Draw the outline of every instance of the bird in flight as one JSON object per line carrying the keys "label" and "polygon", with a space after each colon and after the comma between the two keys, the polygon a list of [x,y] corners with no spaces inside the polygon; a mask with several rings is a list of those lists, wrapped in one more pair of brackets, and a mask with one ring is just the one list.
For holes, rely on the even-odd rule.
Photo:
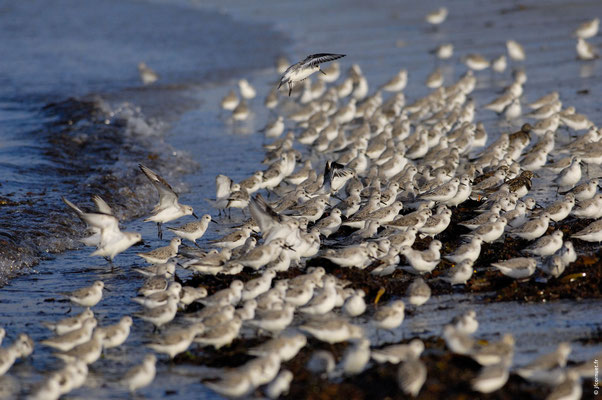
{"label": "bird in flight", "polygon": [[332,61],[346,56],[343,54],[319,53],[317,54],[309,55],[303,60],[290,66],[284,73],[278,85],[278,89],[284,84],[288,84],[289,90],[288,96],[290,96],[292,91],[293,85],[294,84],[302,81],[315,72],[319,71],[324,74],[327,74],[320,69],[320,64],[326,62]]}

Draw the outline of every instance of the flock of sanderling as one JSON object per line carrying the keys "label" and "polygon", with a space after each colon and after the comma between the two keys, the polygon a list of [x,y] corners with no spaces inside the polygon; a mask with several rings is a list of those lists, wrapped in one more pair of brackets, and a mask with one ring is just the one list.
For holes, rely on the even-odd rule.
{"label": "flock of sanderling", "polygon": [[[361,373],[371,362],[398,365],[399,388],[408,395],[417,396],[427,378],[427,368],[420,358],[426,345],[416,337],[408,343],[371,348],[380,331],[395,331],[403,323],[406,305],[398,292],[389,304],[366,304],[364,291],[318,267],[308,268],[292,279],[278,279],[278,272],[304,267],[306,259],[319,257],[345,268],[375,267],[371,273],[386,276],[401,268],[417,276],[432,272],[444,257],[455,265],[443,279],[451,285],[462,285],[471,279],[483,246],[510,235],[529,241],[523,256],[490,264],[504,275],[517,279],[528,279],[539,268],[550,277],[558,277],[577,258],[572,243],[564,240],[562,231],[549,228],[569,217],[593,219],[602,218],[602,194],[597,194],[598,180],[584,178],[582,165],[599,166],[602,162],[602,134],[586,116],[562,103],[556,91],[528,104],[530,113],[521,111],[526,73],[519,69],[502,95],[482,108],[498,112],[510,120],[523,116],[534,121],[513,133],[504,133],[486,147],[488,135],[481,123],[475,123],[476,104],[468,98],[477,81],[472,71],[488,68],[503,72],[507,64],[504,54],[491,62],[476,54],[464,59],[470,70],[455,82],[443,87],[443,74],[437,69],[426,82],[432,93],[409,104],[403,93],[409,76],[404,69],[370,95],[368,83],[359,66],[353,65],[337,86],[328,86],[341,76],[341,67],[336,61],[322,71],[319,64],[338,59],[345,55],[320,53],[293,65],[279,60],[278,67],[290,97],[296,84],[304,80],[302,89],[292,100],[272,90],[264,105],[277,114],[283,101],[294,112],[279,116],[262,131],[274,142],[265,146],[267,168],[238,183],[221,174],[216,179],[216,198],[211,202],[221,213],[236,208],[249,211],[252,218],[225,236],[204,245],[213,247],[210,251],[197,244],[213,220],[209,214],[181,226],[168,228],[175,236],[168,245],[138,255],[151,265],[135,270],[148,278],[133,299],[144,308],[133,316],[150,323],[160,331],[147,347],[172,359],[193,345],[220,349],[239,337],[243,326],[273,338],[247,352],[255,358],[241,366],[223,372],[220,381],[206,382],[207,387],[227,397],[246,396],[261,386],[270,399],[286,393],[295,376],[280,365],[294,358],[310,338],[328,343],[350,342],[338,364],[328,351],[315,351],[306,368],[330,378]],[[529,381],[553,387],[549,399],[580,399],[582,378],[591,376],[593,369],[587,363],[567,368],[571,344],[560,343],[556,351],[519,368],[512,368],[515,339],[509,332],[497,342],[484,343],[473,337],[479,326],[474,311],[468,311],[444,326],[442,336],[450,352],[470,357],[484,367],[470,385],[475,392],[490,393],[503,387],[512,371]],[[66,365],[49,375],[31,398],[54,399],[84,385],[89,367],[106,349],[121,346],[128,338],[134,319],[125,315],[116,325],[99,327],[91,309],[102,300],[104,284],[100,281],[66,295],[73,305],[85,308],[80,314],[44,325],[57,335],[39,343],[53,348]],[[109,205],[96,195],[96,211],[87,212],[65,199],[68,206],[87,224],[90,235],[81,241],[97,249],[92,253],[110,260],[142,239],[139,233],[123,232]],[[180,204],[169,183],[145,165],[139,167],[157,190],[160,200],[146,221],[156,222],[162,239],[162,224],[195,214],[190,206]],[[469,229],[465,244],[442,255],[442,243],[434,238],[449,227],[454,209],[469,199],[479,200],[478,215],[459,224]],[[234,279],[228,287],[213,293],[173,281],[177,266],[199,274],[237,274],[247,268],[257,276],[246,282]],[[157,357],[149,353],[141,364],[133,367],[122,377],[123,386],[133,392],[153,382]],[[556,201],[542,210],[530,195],[534,173],[552,174],[560,195]],[[221,102],[235,120],[244,120],[251,113],[245,99],[255,98],[256,90],[245,80],[239,82],[241,101],[233,90]],[[7,372],[17,358],[30,356],[34,342],[23,333],[9,346],[0,348],[0,376]],[[596,53],[585,40],[597,34],[598,18],[577,28],[579,59],[589,59]],[[406,293],[407,301],[416,308],[428,301],[432,292],[426,279],[416,277]],[[596,220],[572,238],[595,242],[602,242],[602,220]],[[520,44],[509,39],[506,50],[514,62],[527,57]],[[444,43],[434,52],[441,60],[453,56],[453,45]],[[438,25],[446,19],[446,8],[427,15],[427,22]],[[577,138],[567,143],[556,143],[556,131],[563,128]],[[427,250],[412,248],[415,238],[433,237]],[[145,83],[158,79],[146,66],[140,66]],[[200,311],[186,313],[186,307],[196,301],[205,305]],[[179,249],[184,239],[198,246]],[[313,83],[308,78],[313,72],[322,72]],[[0,327],[0,342],[6,333]]]}

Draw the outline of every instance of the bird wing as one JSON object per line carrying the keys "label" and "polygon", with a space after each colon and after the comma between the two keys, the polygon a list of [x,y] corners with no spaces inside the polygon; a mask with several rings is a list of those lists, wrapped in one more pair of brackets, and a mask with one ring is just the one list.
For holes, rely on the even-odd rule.
{"label": "bird wing", "polygon": [[307,56],[302,62],[302,66],[311,66],[313,67],[317,65],[322,63],[332,61],[346,56],[343,54],[321,53],[311,55]]}
{"label": "bird wing", "polygon": [[177,202],[178,196],[164,178],[163,178],[147,167],[139,163],[139,167],[141,170],[147,177],[156,188],[158,191],[161,205],[174,204]]}
{"label": "bird wing", "polygon": [[97,208],[100,213],[111,215],[113,214],[112,211],[111,207],[99,196],[98,195],[94,195],[92,199],[96,205]]}
{"label": "bird wing", "polygon": [[229,196],[231,188],[232,182],[232,181],[229,177],[220,174],[216,178],[216,195],[217,199],[225,198],[225,197]]}

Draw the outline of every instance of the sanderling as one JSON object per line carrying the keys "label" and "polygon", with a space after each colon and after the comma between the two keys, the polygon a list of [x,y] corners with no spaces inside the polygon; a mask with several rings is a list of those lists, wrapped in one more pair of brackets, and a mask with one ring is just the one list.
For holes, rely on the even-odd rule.
{"label": "sanderling", "polygon": [[206,297],[208,293],[205,287],[199,287],[183,286],[180,292],[180,296],[179,303],[181,305],[187,306],[194,302],[195,302]]}
{"label": "sanderling", "polygon": [[115,256],[126,250],[134,244],[139,242],[143,239],[139,233],[129,232],[122,232],[119,228],[119,221],[115,216],[102,213],[85,213],[72,203],[63,197],[63,201],[76,212],[81,219],[88,224],[93,235],[85,239],[85,244],[97,246],[97,250],[90,255],[95,256],[101,256],[112,262]]}
{"label": "sanderling", "polygon": [[365,368],[370,358],[370,340],[363,338],[351,340],[352,344],[347,348],[340,363],[340,366],[344,374],[349,376],[361,373]]}
{"label": "sanderling", "polygon": [[573,188],[576,184],[581,179],[582,175],[581,164],[581,160],[579,157],[575,157],[569,166],[561,171],[558,177],[554,181],[559,187],[559,189],[566,190]]}
{"label": "sanderling", "polygon": [[505,93],[500,96],[484,106],[485,109],[494,111],[501,114],[504,110],[515,98],[511,93]]}
{"label": "sanderling", "polygon": [[427,208],[423,208],[408,214],[401,216],[390,222],[385,225],[390,226],[396,229],[403,230],[410,228],[417,230],[421,228],[428,220],[432,216],[432,211]]}
{"label": "sanderling", "polygon": [[350,267],[365,268],[371,261],[369,250],[367,248],[360,245],[361,246],[353,246],[340,249],[325,249],[321,256],[342,267]]}
{"label": "sanderling", "polygon": [[378,309],[375,313],[372,320],[372,324],[378,329],[393,330],[399,327],[402,323],[404,319],[405,315],[405,305],[403,301],[399,300],[393,302],[387,306],[383,306]]}
{"label": "sanderling", "polygon": [[133,268],[131,269],[147,277],[159,276],[168,277],[174,277],[176,262],[169,262],[162,264],[156,264],[143,268]]}
{"label": "sanderling", "polygon": [[553,254],[561,248],[563,244],[563,231],[557,230],[551,234],[540,238],[533,244],[523,251],[527,253],[540,256],[548,256]]}
{"label": "sanderling", "polygon": [[284,131],[285,126],[284,122],[284,118],[280,115],[276,120],[271,122],[267,124],[263,130],[264,133],[266,138],[276,138],[280,136]]}
{"label": "sanderling", "polygon": [[490,62],[482,56],[479,54],[470,54],[465,57],[464,61],[467,67],[473,70],[479,71],[487,68],[490,66]]}
{"label": "sanderling", "polygon": [[58,400],[61,395],[61,390],[60,383],[61,375],[57,373],[53,373],[47,377],[44,381],[31,392],[27,398],[29,400]]}
{"label": "sanderling", "polygon": [[274,380],[266,387],[265,392],[269,398],[274,399],[280,398],[281,395],[288,393],[290,385],[293,379],[293,373],[287,370],[282,370]]}
{"label": "sanderling", "polygon": [[506,56],[503,54],[492,60],[491,65],[492,69],[496,72],[501,73],[505,71],[507,67],[507,61]]}
{"label": "sanderling", "polygon": [[156,222],[158,227],[159,238],[162,239],[162,234],[161,225],[186,215],[192,215],[196,218],[199,218],[194,214],[193,207],[179,204],[178,200],[178,196],[173,190],[166,180],[147,167],[141,164],[138,165],[141,170],[155,187],[157,189],[159,196],[159,203],[154,207],[152,216],[145,219],[145,222],[149,221]]}
{"label": "sanderling", "polygon": [[270,354],[277,354],[280,358],[282,362],[287,362],[294,358],[298,353],[307,343],[307,337],[301,333],[296,333],[296,334],[280,336],[271,339],[256,347],[249,350],[248,353],[257,356],[264,356]]}
{"label": "sanderling", "polygon": [[547,230],[549,225],[550,219],[550,215],[544,212],[540,217],[537,217],[527,222],[521,226],[512,230],[511,234],[515,235],[527,240],[532,240],[541,237]]}
{"label": "sanderling", "polygon": [[483,393],[491,393],[503,387],[509,378],[509,371],[507,366],[503,364],[497,364],[495,365],[487,366],[480,371],[478,376],[471,381],[471,385],[474,390]]}
{"label": "sanderling", "polygon": [[515,340],[512,334],[506,334],[503,335],[500,341],[496,342],[490,342],[472,351],[470,355],[473,359],[483,366],[487,366],[496,365],[501,363],[506,364],[510,363],[514,353]]}
{"label": "sanderling", "polygon": [[448,15],[448,9],[444,7],[441,7],[429,13],[425,16],[425,21],[433,25],[438,25],[445,21]]}
{"label": "sanderling", "polygon": [[365,293],[362,289],[357,289],[350,297],[346,299],[345,303],[342,309],[345,314],[351,317],[355,317],[360,315],[364,313],[366,309],[366,304],[364,299],[365,297]]}
{"label": "sanderling", "polygon": [[452,319],[451,323],[457,331],[466,334],[470,335],[476,332],[478,328],[479,324],[476,318],[476,312],[473,310],[469,310],[464,313],[457,316]]}
{"label": "sanderling", "polygon": [[253,279],[249,281],[244,284],[244,289],[242,293],[242,301],[253,299],[271,288],[272,279],[276,276],[276,272],[271,270],[267,270],[258,278]]}
{"label": "sanderling", "polygon": [[323,288],[319,293],[315,294],[312,300],[305,306],[299,309],[301,312],[312,315],[320,315],[328,313],[335,307],[336,299],[336,290],[335,288],[336,282],[333,276],[325,276],[323,282]]}
{"label": "sanderling", "polygon": [[91,339],[84,343],[80,344],[65,352],[53,354],[57,357],[67,362],[71,362],[79,359],[87,364],[93,364],[102,355],[104,333],[96,329],[92,335]]}
{"label": "sanderling", "polygon": [[198,246],[196,240],[202,237],[206,231],[210,222],[212,221],[210,214],[205,214],[197,221],[193,221],[179,227],[168,227],[167,229],[171,231],[181,238],[189,240]]}
{"label": "sanderling", "polygon": [[321,234],[326,237],[330,236],[332,234],[338,230],[341,224],[341,215],[342,213],[340,209],[337,208],[333,209],[328,217],[322,219],[316,223],[315,228],[319,229],[320,233]]}
{"label": "sanderling", "polygon": [[72,331],[59,336],[58,336],[41,341],[42,344],[61,351],[66,351],[70,350],[76,346],[84,343],[90,340],[94,329],[97,325],[97,322],[95,318],[89,318],[84,321],[81,328]]}
{"label": "sanderling", "polygon": [[169,260],[177,255],[179,246],[181,245],[181,238],[177,237],[178,238],[172,238],[169,245],[155,249],[149,252],[143,253],[137,253],[137,255],[143,258],[148,262],[152,264],[163,264],[169,262]]}
{"label": "sanderling", "polygon": [[139,74],[142,81],[144,85],[148,85],[153,83],[156,82],[159,78],[159,76],[154,70],[147,66],[145,62],[139,62],[138,67]]}
{"label": "sanderling", "polygon": [[450,269],[447,275],[441,278],[452,285],[465,284],[472,277],[473,271],[473,261],[466,259],[458,264],[452,269]]}
{"label": "sanderling", "polygon": [[452,254],[442,256],[456,264],[460,264],[462,262],[466,260],[470,261],[472,263],[477,259],[480,254],[481,250],[482,238],[478,235],[474,235],[469,243],[464,244],[455,250]]}
{"label": "sanderling", "polygon": [[104,286],[104,282],[100,281],[95,281],[91,286],[87,287],[81,288],[72,292],[62,293],[64,296],[68,297],[70,301],[74,304],[84,307],[92,307],[96,305],[102,298],[102,293]]}
{"label": "sanderling", "polygon": [[325,320],[319,319],[309,321],[299,326],[302,331],[307,332],[319,340],[331,344],[346,341],[352,338],[359,338],[363,336],[363,331],[361,327],[352,324],[344,319],[329,318]]}
{"label": "sanderling", "polygon": [[229,287],[216,292],[214,294],[203,299],[200,299],[199,302],[206,306],[211,305],[228,305],[226,304],[234,305],[238,303],[241,299],[244,286],[243,282],[239,280],[235,280],[231,282]]}
{"label": "sanderling", "polygon": [[433,237],[444,231],[449,226],[451,219],[452,211],[445,206],[440,206],[438,210],[437,214],[431,216],[422,227],[419,228],[418,231],[425,235]]}
{"label": "sanderling", "polygon": [[578,218],[585,219],[596,219],[602,217],[602,194],[596,194],[593,198],[581,201],[572,210],[572,214]]}
{"label": "sanderling", "polygon": [[442,44],[437,47],[434,52],[439,59],[448,59],[452,57],[453,53],[453,44],[449,43],[445,43],[447,44]]}
{"label": "sanderling", "polygon": [[397,372],[397,378],[399,386],[403,392],[412,396],[412,397],[416,397],[419,393],[427,378],[427,369],[425,364],[417,358],[414,358],[402,363]]}
{"label": "sanderling", "polygon": [[457,329],[451,324],[446,324],[443,329],[443,334],[442,336],[446,343],[446,346],[454,353],[462,355],[466,355],[471,353],[475,345],[475,340],[468,334]]}
{"label": "sanderling", "polygon": [[210,243],[214,246],[232,249],[242,246],[249,237],[253,231],[251,227],[247,226],[243,226],[243,227],[237,230],[232,232],[221,238],[215,240]]}
{"label": "sanderling", "polygon": [[533,258],[520,257],[498,262],[492,263],[491,262],[491,266],[495,267],[503,274],[512,278],[517,279],[521,279],[529,277],[534,273],[537,263],[537,261]]}
{"label": "sanderling", "polygon": [[55,373],[60,376],[59,384],[60,383],[59,389],[62,396],[82,386],[85,382],[89,372],[87,364],[77,359],[76,361],[68,363],[60,370]]}
{"label": "sanderling", "polygon": [[168,287],[168,283],[167,279],[163,276],[152,276],[145,281],[142,286],[138,291],[138,294],[145,296],[147,296],[157,292],[164,291]]}
{"label": "sanderling", "polygon": [[548,118],[561,111],[562,104],[560,100],[557,100],[550,103],[548,103],[538,108],[526,115],[526,117],[532,118],[540,120]]}
{"label": "sanderling", "polygon": [[562,258],[559,254],[555,254],[546,259],[544,263],[540,267],[540,269],[547,274],[556,278],[558,278],[564,271],[567,265],[563,262]]}
{"label": "sanderling", "polygon": [[561,382],[554,386],[554,389],[550,393],[546,399],[547,400],[579,400],[582,396],[583,390],[582,386],[581,377],[579,373],[573,370],[568,370],[566,374],[562,373],[563,377]]}
{"label": "sanderling", "polygon": [[311,299],[313,297],[315,284],[310,281],[306,281],[302,284],[293,286],[288,288],[283,299],[287,302],[297,307],[305,306]]}
{"label": "sanderling", "polygon": [[102,327],[98,328],[103,334],[102,345],[104,349],[112,348],[117,347],[124,343],[128,337],[130,333],[130,329],[133,322],[132,318],[129,316],[123,316],[118,323],[110,326]]}
{"label": "sanderling", "polygon": [[121,381],[123,385],[127,387],[130,392],[134,392],[139,389],[149,385],[154,380],[156,372],[156,356],[153,354],[147,354],[142,363],[133,367],[127,371]]}
{"label": "sanderling", "polygon": [[196,335],[201,333],[205,330],[205,326],[201,323],[197,323],[184,328],[182,328],[168,332],[152,343],[147,344],[147,346],[157,352],[167,354],[172,359],[177,355],[187,350]]}
{"label": "sanderling", "polygon": [[167,304],[169,296],[173,294],[180,297],[180,293],[182,288],[181,284],[177,282],[171,282],[166,290],[150,294],[146,296],[135,297],[131,300],[142,305],[147,308],[153,308]]}
{"label": "sanderling", "polygon": [[245,79],[242,79],[238,81],[238,86],[240,91],[243,98],[247,99],[251,99],[255,97],[256,96],[256,92],[252,85]]}
{"label": "sanderling", "polygon": [[599,27],[599,22],[600,22],[599,18],[594,18],[594,19],[584,22],[574,31],[574,35],[580,38],[584,39],[588,39],[596,35],[598,31]]}
{"label": "sanderling", "polygon": [[559,93],[555,91],[551,92],[551,93],[544,95],[538,99],[533,102],[529,103],[529,107],[533,109],[537,109],[544,105],[557,101],[559,98]]}
{"label": "sanderling", "polygon": [[420,277],[418,277],[410,284],[407,290],[407,295],[409,299],[410,304],[417,306],[419,306],[427,302],[431,295],[431,290],[427,283]]}
{"label": "sanderling", "polygon": [[69,332],[73,331],[82,327],[83,322],[88,319],[94,317],[94,314],[92,310],[87,308],[82,312],[75,316],[66,318],[56,322],[43,322],[42,325],[54,332],[58,335],[62,335]]}
{"label": "sanderling", "polygon": [[238,335],[243,321],[235,315],[231,320],[205,332],[201,335],[199,335],[193,340],[197,343],[199,343],[205,346],[213,346],[216,350],[231,343]]}
{"label": "sanderling", "polygon": [[565,341],[558,344],[557,348],[554,352],[540,356],[525,366],[518,369],[517,372],[521,377],[529,381],[551,385],[559,384],[564,377],[565,373],[562,369],[566,366],[569,354],[571,353],[571,345]]}
{"label": "sanderling", "polygon": [[596,220],[586,227],[572,235],[571,237],[590,242],[602,242],[602,220]]}
{"label": "sanderling", "polygon": [[290,96],[294,84],[302,81],[315,72],[319,71],[325,74],[320,68],[321,63],[332,61],[346,56],[342,54],[320,53],[317,54],[309,55],[304,60],[292,65],[285,71],[280,80],[278,87],[279,88],[284,84],[288,84],[289,90],[288,96]]}
{"label": "sanderling", "polygon": [[258,328],[259,329],[271,332],[276,333],[281,331],[290,325],[294,316],[295,306],[291,304],[287,304],[281,309],[260,311],[256,313],[255,319],[247,321],[249,324]]}
{"label": "sanderling", "polygon": [[459,225],[464,226],[468,228],[473,230],[491,221],[494,216],[499,218],[502,208],[499,203],[494,203],[488,211],[481,214],[476,217],[469,220],[460,222]]}
{"label": "sanderling", "polygon": [[509,55],[512,60],[517,61],[524,61],[526,57],[525,51],[522,45],[521,45],[517,42],[513,40],[507,40],[506,43],[506,47]]}
{"label": "sanderling", "polygon": [[441,87],[443,84],[444,79],[442,70],[439,68],[437,68],[428,76],[425,83],[427,87],[434,89]]}
{"label": "sanderling", "polygon": [[563,245],[563,246],[559,252],[559,255],[561,256],[563,264],[567,265],[575,261],[576,261],[577,257],[573,244],[569,241],[565,241]]}
{"label": "sanderling", "polygon": [[424,343],[419,339],[413,339],[409,344],[400,344],[392,345],[379,349],[373,349],[371,352],[371,356],[376,362],[381,363],[387,362],[393,364],[398,364],[401,362],[418,358],[424,350]]}
{"label": "sanderling", "polygon": [[226,96],[222,98],[221,103],[221,107],[225,110],[231,111],[234,110],[239,103],[239,99],[234,90],[230,90],[226,95]]}
{"label": "sanderling", "polygon": [[571,212],[575,204],[575,196],[571,193],[567,193],[564,199],[556,201],[545,209],[544,212],[548,213],[552,221],[558,222],[564,220]]}
{"label": "sanderling", "polygon": [[598,57],[597,49],[593,45],[582,38],[578,38],[576,46],[577,55],[579,59],[584,60],[592,60]]}
{"label": "sanderling", "polygon": [[235,315],[243,321],[247,321],[255,318],[255,313],[258,305],[256,300],[252,299],[244,302],[242,307],[235,310]]}
{"label": "sanderling", "polygon": [[275,379],[280,369],[280,359],[277,354],[269,354],[264,356],[258,357],[238,368],[247,374],[252,385],[256,387],[267,384],[268,383]]}
{"label": "sanderling", "polygon": [[403,246],[400,250],[400,254],[404,255],[408,262],[415,271],[422,274],[423,273],[431,272],[440,262],[440,250],[442,246],[441,242],[437,240],[433,240],[430,244],[428,249],[423,251],[415,250],[408,246]]}
{"label": "sanderling", "polygon": [[249,394],[254,388],[250,380],[249,374],[244,371],[234,369],[223,374],[220,381],[212,382],[203,382],[206,386],[220,395],[233,398],[242,397]]}
{"label": "sanderling", "polygon": [[236,260],[236,261],[244,266],[257,270],[265,266],[276,259],[284,247],[285,245],[285,239],[279,238],[260,246],[258,246]]}
{"label": "sanderling", "polygon": [[168,297],[167,303],[161,306],[155,307],[156,308],[147,309],[142,312],[135,313],[134,315],[146,321],[151,322],[154,326],[154,330],[158,329],[167,323],[173,320],[176,314],[179,296],[172,294],[171,293]]}

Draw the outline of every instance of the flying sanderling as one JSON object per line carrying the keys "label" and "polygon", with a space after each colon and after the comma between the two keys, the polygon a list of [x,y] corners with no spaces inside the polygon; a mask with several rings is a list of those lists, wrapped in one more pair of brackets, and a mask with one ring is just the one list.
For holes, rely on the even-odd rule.
{"label": "flying sanderling", "polygon": [[284,84],[288,84],[289,90],[289,97],[290,95],[294,84],[302,81],[315,72],[319,71],[323,73],[320,68],[321,63],[332,61],[346,56],[342,54],[320,53],[317,54],[309,55],[303,60],[290,66],[284,73],[279,83],[278,88],[279,88]]}

